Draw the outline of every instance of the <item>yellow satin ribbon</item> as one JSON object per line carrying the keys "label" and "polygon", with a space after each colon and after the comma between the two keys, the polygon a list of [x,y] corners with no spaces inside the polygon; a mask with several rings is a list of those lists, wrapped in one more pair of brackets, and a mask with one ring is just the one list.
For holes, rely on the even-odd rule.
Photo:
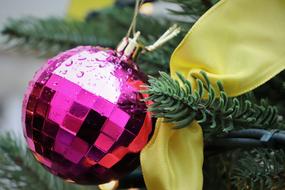
{"label": "yellow satin ribbon", "polygon": [[[175,72],[180,72],[189,80],[193,83],[193,76],[200,77],[199,73],[202,69],[207,73],[213,85],[217,80],[221,80],[224,84],[225,90],[230,96],[236,96],[249,91],[259,86],[267,81],[280,72],[285,69],[285,0],[222,0],[202,16],[192,28],[172,55],[170,63],[171,73],[172,78],[176,78]],[[201,127],[195,122],[188,127],[180,130],[174,130],[170,124],[163,123],[161,118],[159,119],[153,136],[151,140],[141,153],[141,163],[145,181],[148,190],[201,190],[203,185],[203,176],[202,172],[203,158],[203,137]]]}
{"label": "yellow satin ribbon", "polygon": [[74,19],[80,20],[84,20],[86,18],[87,14],[91,12],[92,11],[102,9],[111,6],[114,2],[114,0],[70,0],[70,4],[67,13],[68,17]]}

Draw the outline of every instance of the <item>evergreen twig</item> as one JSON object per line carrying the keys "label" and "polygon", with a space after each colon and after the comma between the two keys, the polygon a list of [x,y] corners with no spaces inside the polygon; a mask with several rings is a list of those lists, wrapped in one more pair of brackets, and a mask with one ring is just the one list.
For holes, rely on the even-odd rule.
{"label": "evergreen twig", "polygon": [[268,149],[254,149],[246,150],[240,149],[229,152],[211,157],[205,157],[204,173],[204,177],[205,181],[203,188],[205,190],[219,189],[236,190],[277,190],[284,189],[285,180],[284,175],[284,166],[285,161],[284,150],[278,149]]}
{"label": "evergreen twig", "polygon": [[245,151],[240,154],[238,161],[234,164],[233,172],[231,176],[232,184],[238,188],[242,190],[252,189],[267,190],[277,190],[284,189],[285,185],[284,181],[285,175],[284,169],[285,163],[285,154],[283,150],[259,149],[254,149],[250,151]]}
{"label": "evergreen twig", "polygon": [[149,108],[155,117],[164,117],[166,122],[170,122],[175,124],[176,128],[181,128],[189,126],[193,121],[194,119],[204,126],[204,131],[215,135],[230,131],[234,129],[249,128],[249,127],[258,128],[269,128],[273,126],[277,127],[280,126],[279,116],[276,107],[268,105],[267,101],[262,101],[259,103],[254,102],[249,95],[245,96],[231,98],[226,94],[220,81],[217,82],[217,91],[210,82],[205,72],[201,71],[201,79],[195,78],[197,89],[194,89],[192,84],[184,77],[178,73],[177,75],[179,80],[172,79],[168,74],[161,72],[159,78],[150,77],[149,84],[146,91],[142,91],[150,96],[145,100],[154,102]]}
{"label": "evergreen twig", "polygon": [[[52,56],[60,52],[76,46],[87,45],[99,46],[111,48],[115,48],[116,46],[125,35],[129,24],[132,12],[132,9],[126,8],[110,8],[99,13],[97,17],[87,22],[76,21],[53,18],[46,19],[26,18],[18,19],[13,19],[8,22],[2,31],[2,34],[7,37],[7,41],[15,47],[37,52],[42,56]],[[181,34],[176,40],[153,52],[147,53],[137,59],[137,63],[144,72],[156,76],[159,70],[168,72],[169,68],[168,63],[171,53],[181,40],[183,35]],[[147,18],[143,16],[138,16],[139,21],[137,28],[144,34],[144,38],[141,40],[146,44],[151,44],[171,25],[170,22],[162,22],[151,17]]]}
{"label": "evergreen twig", "polygon": [[28,190],[26,189],[35,190],[55,190],[80,190],[97,189],[95,186],[91,187],[85,187],[64,182],[64,181],[55,176],[48,172],[36,161],[28,150],[23,146],[19,143],[19,139],[17,140],[9,134],[9,135],[2,134],[0,137],[0,190],[12,190],[10,189],[18,190]]}

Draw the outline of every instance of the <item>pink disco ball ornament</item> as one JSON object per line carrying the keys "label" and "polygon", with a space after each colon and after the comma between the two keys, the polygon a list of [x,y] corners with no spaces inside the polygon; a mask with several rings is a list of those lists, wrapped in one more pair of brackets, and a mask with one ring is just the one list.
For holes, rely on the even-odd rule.
{"label": "pink disco ball ornament", "polygon": [[83,184],[100,184],[122,177],[136,168],[139,164],[139,153],[146,144],[152,131],[152,126],[150,113],[146,112],[147,104],[141,100],[146,96],[139,92],[146,81],[146,76],[139,72],[132,60],[114,50],[97,47],[84,46],[69,50],[49,60],[35,75],[30,83],[23,102],[23,115],[24,133],[29,148],[37,160],[50,172],[68,181]]}

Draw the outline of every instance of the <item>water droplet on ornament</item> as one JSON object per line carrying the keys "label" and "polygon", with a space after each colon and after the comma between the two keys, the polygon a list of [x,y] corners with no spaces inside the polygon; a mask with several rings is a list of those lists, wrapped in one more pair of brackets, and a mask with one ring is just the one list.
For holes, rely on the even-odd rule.
{"label": "water droplet on ornament", "polygon": [[127,71],[129,74],[132,74],[132,69],[130,68],[128,68]]}
{"label": "water droplet on ornament", "polygon": [[67,74],[68,71],[66,70],[61,71],[59,72],[64,75]]}
{"label": "water droplet on ornament", "polygon": [[69,67],[70,66],[73,64],[73,61],[71,61],[66,63],[65,62],[65,66]]}
{"label": "water droplet on ornament", "polygon": [[100,63],[99,66],[99,68],[101,68],[105,67],[105,63]]}
{"label": "water droplet on ornament", "polygon": [[55,66],[57,67],[60,67],[62,63],[63,62],[58,62],[58,64],[57,62]]}
{"label": "water droplet on ornament", "polygon": [[76,76],[79,78],[83,77],[84,76],[84,72],[83,71],[79,71],[81,72],[78,72]]}
{"label": "water droplet on ornament", "polygon": [[81,61],[86,60],[86,57],[83,57],[81,58],[77,59]]}

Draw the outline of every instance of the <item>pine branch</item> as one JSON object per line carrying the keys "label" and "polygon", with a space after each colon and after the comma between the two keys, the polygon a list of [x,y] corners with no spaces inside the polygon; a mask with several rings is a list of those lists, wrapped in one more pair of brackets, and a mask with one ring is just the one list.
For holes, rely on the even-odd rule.
{"label": "pine branch", "polygon": [[285,170],[284,166],[285,162],[285,154],[283,150],[257,149],[253,149],[255,150],[242,152],[240,158],[235,164],[231,178],[233,185],[242,190],[256,190],[254,189],[263,190],[277,190],[285,188]]}
{"label": "pine branch", "polygon": [[[11,20],[7,23],[2,32],[2,34],[6,35],[12,39],[21,39],[25,41],[25,44],[29,43],[33,41],[38,42],[47,42],[41,46],[61,45],[59,46],[65,45],[68,47],[72,47],[75,45],[83,45],[87,44],[92,45],[98,45],[114,47],[125,35],[129,27],[133,14],[133,8],[125,7],[125,8],[113,6],[113,7],[99,11],[97,11],[95,16],[89,18],[87,22],[82,22],[55,18],[45,19],[25,18],[17,20]],[[157,39],[162,33],[166,31],[169,26],[172,25],[172,21],[165,19],[158,19],[154,17],[142,15],[138,15],[137,22],[137,29],[140,30],[147,40]],[[176,3],[186,4],[190,6],[196,2],[198,8],[204,6],[202,2],[194,0],[192,3],[184,0],[179,0]],[[196,12],[191,8],[185,14],[199,17],[205,12]],[[185,34],[193,24],[192,22],[185,24],[180,23]],[[32,46],[37,45],[33,43]]]}
{"label": "pine branch", "polygon": [[[60,52],[73,47],[81,45],[89,45],[115,48],[120,41],[125,35],[128,29],[133,13],[133,9],[129,8],[121,8],[113,7],[99,12],[97,16],[87,22],[83,22],[53,18],[47,19],[25,18],[17,20],[11,20],[7,23],[2,32],[3,35],[7,37],[8,41],[16,47],[22,48],[38,52],[43,56],[52,56]],[[168,63],[170,58],[171,53],[183,37],[191,24],[192,23],[188,23],[187,27],[183,27],[184,29],[180,36],[176,38],[162,48],[152,52],[141,55],[137,60],[137,63],[145,73],[152,75],[158,75],[159,70],[169,72],[169,67]],[[161,21],[151,17],[140,15],[138,18],[138,22],[137,29],[141,31],[143,35],[142,41],[146,44],[151,44],[159,38],[168,28],[172,23],[169,21]]]}
{"label": "pine branch", "polygon": [[212,157],[205,157],[204,172],[204,177],[205,181],[203,189],[206,190],[218,189],[233,190],[277,190],[284,189],[285,180],[284,175],[284,167],[285,159],[283,150],[264,149],[260,149],[242,150],[240,149]]}
{"label": "pine branch", "polygon": [[40,189],[45,190],[81,190],[96,189],[96,187],[84,187],[72,184],[67,183],[60,179],[54,176],[45,170],[33,157],[29,151],[18,142],[15,137],[9,136],[11,135],[6,136],[2,134],[0,137],[0,184],[1,190],[27,190],[25,189],[36,190]]}
{"label": "pine branch", "polygon": [[204,132],[213,135],[221,135],[221,134],[232,130],[252,127],[253,128],[259,128],[284,127],[281,123],[282,117],[279,116],[276,107],[268,105],[267,101],[261,101],[260,103],[256,103],[250,95],[232,98],[228,97],[220,81],[217,82],[217,91],[211,84],[205,72],[201,72],[202,79],[195,78],[197,89],[194,90],[191,83],[178,73],[177,75],[180,81],[175,80],[165,73],[161,72],[159,78],[150,77],[149,84],[144,92],[150,96],[145,100],[154,102],[149,108],[155,117],[161,117],[165,118],[165,121],[173,123],[178,128],[182,128],[187,126],[196,120],[204,127]]}
{"label": "pine branch", "polygon": [[94,34],[94,24],[84,23],[85,22],[70,21],[52,18],[44,20],[40,19],[30,18],[25,18],[18,20],[10,20],[7,24],[2,32],[3,35],[7,36],[9,42],[14,42],[16,47],[27,47],[32,50],[38,51],[43,54],[54,54],[72,47],[79,45],[95,45],[110,46],[114,46],[114,42],[110,39],[106,38],[98,37]]}

